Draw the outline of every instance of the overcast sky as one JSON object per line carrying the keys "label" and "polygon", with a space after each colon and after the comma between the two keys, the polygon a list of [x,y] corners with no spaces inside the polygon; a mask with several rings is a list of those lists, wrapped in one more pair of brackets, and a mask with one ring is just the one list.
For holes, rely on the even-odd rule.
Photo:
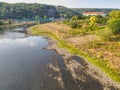
{"label": "overcast sky", "polygon": [[0,0],[2,2],[17,3],[23,2],[28,3],[36,3],[34,2],[38,3],[47,4],[56,5],[60,5],[65,6],[71,8],[120,8],[120,0]]}

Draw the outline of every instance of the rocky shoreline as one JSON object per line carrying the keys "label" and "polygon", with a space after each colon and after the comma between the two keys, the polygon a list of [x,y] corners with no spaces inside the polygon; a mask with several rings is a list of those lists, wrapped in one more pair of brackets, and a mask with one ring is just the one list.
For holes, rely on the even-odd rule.
{"label": "rocky shoreline", "polygon": [[[57,41],[50,39],[48,39],[49,43],[49,45],[45,48],[47,49],[54,50],[61,55],[62,55],[63,59],[64,57],[64,62],[68,70],[69,70],[73,77],[75,81],[78,86],[84,88],[81,90],[85,90],[85,89],[87,90],[87,88],[83,87],[89,84],[92,85],[95,85],[96,84],[96,88],[97,88],[97,87],[99,84],[103,87],[102,89],[95,89],[98,90],[119,90],[120,88],[120,84],[116,82],[115,82],[104,73],[97,67],[93,65],[93,64],[82,58],[81,58],[78,56],[70,54],[68,51],[63,48],[58,47],[57,45]],[[81,83],[82,85],[82,86],[80,85]],[[75,57],[77,58],[72,58]],[[93,81],[93,84],[92,83]]]}

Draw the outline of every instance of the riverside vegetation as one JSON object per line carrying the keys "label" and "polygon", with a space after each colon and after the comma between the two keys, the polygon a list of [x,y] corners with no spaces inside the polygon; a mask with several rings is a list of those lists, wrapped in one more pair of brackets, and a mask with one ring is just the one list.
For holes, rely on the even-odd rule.
{"label": "riverside vegetation", "polygon": [[66,49],[72,53],[83,57],[91,62],[95,65],[102,69],[104,72],[114,80],[118,82],[120,82],[120,41],[120,12],[119,10],[115,10],[108,13],[110,14],[104,17],[100,16],[91,16],[87,17],[83,16],[73,16],[71,19],[60,22],[49,23],[45,24],[37,25],[29,28],[30,33],[32,33],[32,35],[47,35],[58,41],[58,46],[59,46]]}

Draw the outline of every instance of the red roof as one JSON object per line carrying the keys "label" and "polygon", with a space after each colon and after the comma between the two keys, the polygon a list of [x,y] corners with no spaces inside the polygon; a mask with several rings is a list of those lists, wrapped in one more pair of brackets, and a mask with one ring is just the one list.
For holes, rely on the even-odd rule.
{"label": "red roof", "polygon": [[85,12],[82,14],[90,14],[88,15],[93,14],[99,14],[97,15],[106,14],[103,12]]}

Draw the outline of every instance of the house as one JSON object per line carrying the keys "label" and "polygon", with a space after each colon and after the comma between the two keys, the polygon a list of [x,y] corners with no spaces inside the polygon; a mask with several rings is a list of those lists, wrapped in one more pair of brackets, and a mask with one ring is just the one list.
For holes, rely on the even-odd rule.
{"label": "house", "polygon": [[94,16],[95,16],[99,15],[104,17],[105,15],[106,17],[106,13],[102,12],[83,12],[83,16],[91,16],[89,15]]}

